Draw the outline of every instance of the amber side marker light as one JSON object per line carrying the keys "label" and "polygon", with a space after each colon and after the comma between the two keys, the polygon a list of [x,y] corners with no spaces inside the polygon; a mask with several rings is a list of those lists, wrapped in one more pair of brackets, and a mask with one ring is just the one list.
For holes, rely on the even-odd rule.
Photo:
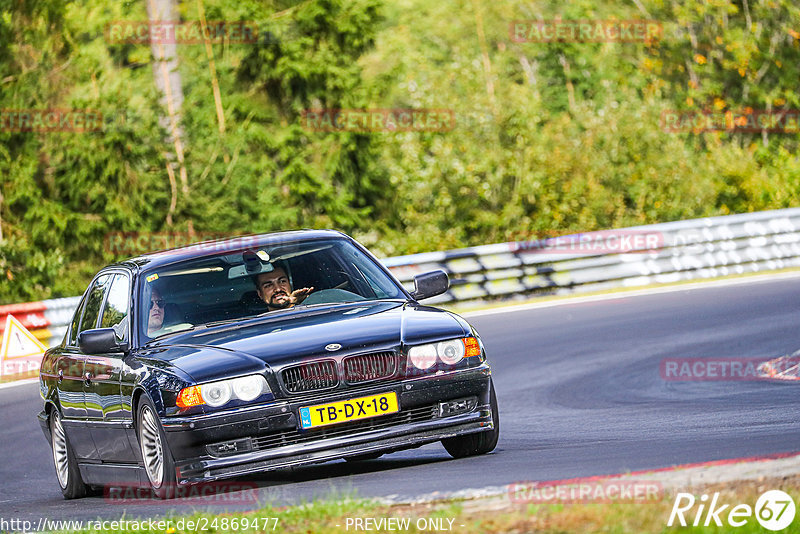
{"label": "amber side marker light", "polygon": [[463,339],[465,347],[465,358],[476,356],[480,356],[481,352],[480,345],[476,337],[468,337]]}
{"label": "amber side marker light", "polygon": [[181,390],[176,401],[177,406],[181,408],[186,408],[201,405],[205,403],[202,397],[199,386],[191,386]]}

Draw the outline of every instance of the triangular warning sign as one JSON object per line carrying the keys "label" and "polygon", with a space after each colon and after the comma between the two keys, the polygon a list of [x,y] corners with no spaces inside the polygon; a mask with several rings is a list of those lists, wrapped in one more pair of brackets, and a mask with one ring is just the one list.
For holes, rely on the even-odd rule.
{"label": "triangular warning sign", "polygon": [[48,349],[12,315],[8,315],[7,318],[2,343],[0,347],[0,360],[29,357],[40,355]]}
{"label": "triangular warning sign", "polygon": [[8,315],[6,321],[2,342],[0,346],[0,375],[7,375],[30,371],[39,367],[43,353],[46,351],[46,347],[12,315]]}

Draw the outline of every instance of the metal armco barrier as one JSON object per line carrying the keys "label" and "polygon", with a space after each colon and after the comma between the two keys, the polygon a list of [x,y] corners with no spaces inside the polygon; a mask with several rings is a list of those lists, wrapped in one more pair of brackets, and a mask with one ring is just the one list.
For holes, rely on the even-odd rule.
{"label": "metal armco barrier", "polygon": [[[800,208],[698,219],[563,236],[531,241],[501,243],[441,252],[434,252],[387,258],[382,261],[407,288],[413,289],[413,275],[435,269],[444,269],[450,277],[451,286],[447,293],[424,301],[431,304],[476,300],[490,300],[542,294],[562,294],[630,287],[794,267],[800,267]],[[6,315],[13,314],[41,340],[50,346],[60,343],[79,301],[79,296],[38,302],[0,306],[0,329],[4,328]]]}
{"label": "metal armco barrier", "polygon": [[504,298],[522,295],[574,293],[663,283],[800,266],[800,208],[698,219],[579,234],[524,242],[510,242],[442,252],[425,253],[389,258],[383,261],[406,287],[411,288],[414,274],[434,269],[444,269],[451,278],[451,289],[445,294],[426,301],[431,303]]}

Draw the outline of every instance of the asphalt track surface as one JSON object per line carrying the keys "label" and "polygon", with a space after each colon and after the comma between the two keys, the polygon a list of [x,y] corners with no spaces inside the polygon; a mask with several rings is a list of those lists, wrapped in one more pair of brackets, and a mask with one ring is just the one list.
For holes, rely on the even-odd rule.
{"label": "asphalt track surface", "polygon": [[[518,481],[542,481],[667,467],[679,464],[800,451],[800,384],[768,382],[678,382],[662,380],[658,370],[661,359],[677,357],[775,357],[800,349],[800,278],[627,297],[476,316],[468,319],[480,330],[492,363],[501,413],[501,439],[494,454],[453,461],[439,443],[358,463],[337,462],[252,476],[243,481],[258,484],[260,500],[285,505],[324,496],[350,494],[366,497],[409,497],[507,484]],[[111,504],[101,496],[64,502],[58,488],[48,445],[35,419],[41,403],[36,384],[0,389],[0,519],[83,519],[160,516],[171,510],[190,512],[195,505],[148,500],[128,505]]]}

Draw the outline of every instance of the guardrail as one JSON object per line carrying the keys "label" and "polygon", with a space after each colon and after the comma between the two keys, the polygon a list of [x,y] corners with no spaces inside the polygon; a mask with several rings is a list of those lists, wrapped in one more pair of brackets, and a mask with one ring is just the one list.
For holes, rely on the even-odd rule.
{"label": "guardrail", "polygon": [[[779,210],[699,219],[569,235],[529,241],[501,243],[441,252],[434,252],[387,258],[382,261],[405,286],[412,289],[414,274],[436,269],[444,269],[451,278],[451,286],[447,293],[424,301],[432,304],[483,299],[488,300],[540,294],[562,294],[663,283],[800,266],[800,208]],[[60,343],[80,297],[70,297],[37,302],[0,306],[0,329],[5,328],[5,315],[12,314],[48,347]]]}
{"label": "guardrail", "polygon": [[698,219],[571,235],[530,241],[495,244],[443,252],[426,253],[389,258],[383,261],[405,286],[411,288],[414,274],[434,269],[444,269],[451,278],[451,288],[446,294],[426,301],[432,303],[501,298],[522,295],[573,293],[671,282],[800,266],[800,208]]}

